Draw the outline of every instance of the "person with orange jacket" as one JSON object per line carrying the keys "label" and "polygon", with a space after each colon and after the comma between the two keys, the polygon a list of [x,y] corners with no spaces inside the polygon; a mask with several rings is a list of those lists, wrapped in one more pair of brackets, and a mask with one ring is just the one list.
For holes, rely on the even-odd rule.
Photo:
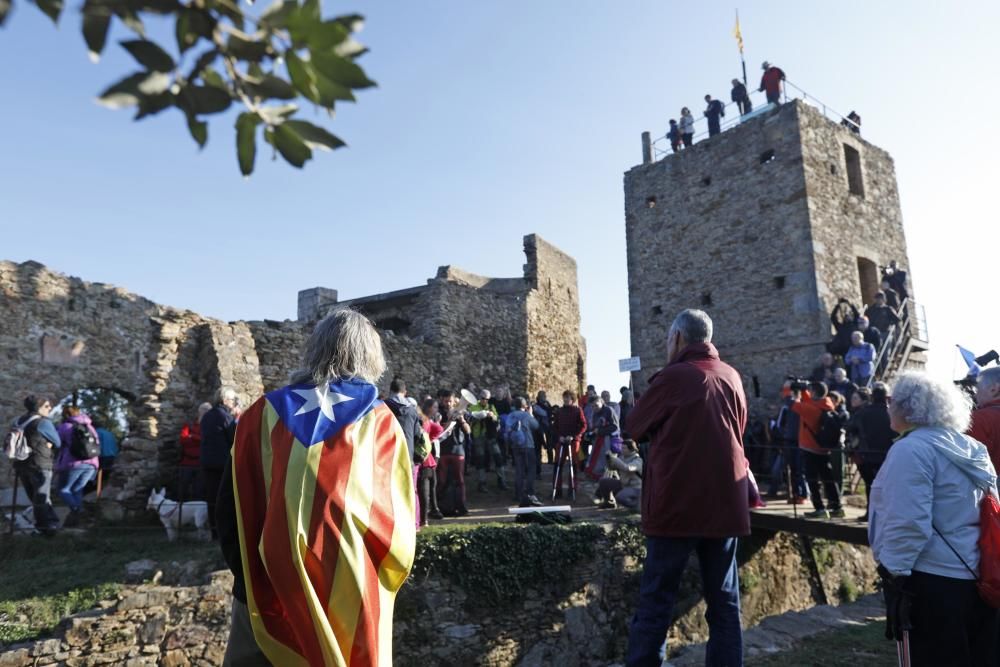
{"label": "person with orange jacket", "polygon": [[[804,514],[805,518],[843,518],[845,513],[841,506],[840,489],[840,481],[836,476],[829,449],[825,449],[819,445],[817,438],[823,413],[835,410],[836,406],[828,396],[828,388],[824,382],[812,382],[806,390],[791,387],[793,401],[791,408],[800,418],[799,445],[802,450],[806,478],[815,511]],[[820,482],[822,480],[829,509],[825,508],[820,491]]]}

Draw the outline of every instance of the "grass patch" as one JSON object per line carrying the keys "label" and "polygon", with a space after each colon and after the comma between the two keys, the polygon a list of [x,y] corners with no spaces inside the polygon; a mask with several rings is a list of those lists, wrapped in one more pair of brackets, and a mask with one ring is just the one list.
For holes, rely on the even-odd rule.
{"label": "grass patch", "polygon": [[0,640],[0,650],[7,644],[48,636],[64,617],[97,606],[100,601],[113,598],[125,580],[125,563],[148,558],[160,563],[195,560],[224,567],[217,544],[192,541],[167,542],[162,530],[116,526],[110,526],[81,535],[60,534],[52,538],[22,537],[0,541]]}
{"label": "grass patch", "polygon": [[805,639],[794,649],[770,656],[748,660],[747,664],[756,667],[803,667],[810,666],[835,667],[856,667],[861,664],[867,667],[889,667],[897,664],[896,644],[884,638],[884,622],[877,621],[861,626],[856,626],[824,633]]}

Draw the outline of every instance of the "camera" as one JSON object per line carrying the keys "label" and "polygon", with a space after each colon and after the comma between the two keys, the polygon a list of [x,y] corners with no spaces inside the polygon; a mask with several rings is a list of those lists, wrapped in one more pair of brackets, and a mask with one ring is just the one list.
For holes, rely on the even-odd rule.
{"label": "camera", "polygon": [[809,385],[809,381],[795,376],[786,376],[786,379],[790,381],[790,389],[793,391],[802,391],[808,389]]}

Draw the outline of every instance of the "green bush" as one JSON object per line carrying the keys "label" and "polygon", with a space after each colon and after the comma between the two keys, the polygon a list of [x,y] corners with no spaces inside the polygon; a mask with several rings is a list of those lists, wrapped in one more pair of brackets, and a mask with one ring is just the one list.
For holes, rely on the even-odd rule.
{"label": "green bush", "polygon": [[418,536],[414,567],[409,582],[418,583],[431,573],[445,577],[468,592],[475,593],[477,603],[485,605],[507,603],[520,599],[526,589],[550,582],[558,573],[594,556],[595,543],[604,536],[604,530],[598,525],[584,523],[572,525],[526,525],[494,524],[421,532]]}

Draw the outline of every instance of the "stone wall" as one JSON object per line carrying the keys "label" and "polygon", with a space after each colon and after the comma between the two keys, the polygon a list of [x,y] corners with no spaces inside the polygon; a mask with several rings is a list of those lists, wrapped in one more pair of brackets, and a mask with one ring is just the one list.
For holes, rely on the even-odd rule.
{"label": "stone wall", "polygon": [[[113,517],[141,508],[153,484],[171,486],[176,479],[177,437],[183,424],[193,420],[198,403],[211,399],[222,384],[235,387],[244,406],[287,382],[290,372],[297,368],[312,321],[224,322],[157,304],[122,289],[63,275],[31,261],[20,264],[0,262],[0,397],[0,420],[7,424],[22,412],[21,401],[30,392],[58,401],[83,388],[113,389],[130,400],[134,421],[110,479],[105,479],[101,507]],[[523,278],[487,278],[453,267],[442,267],[426,286],[346,302],[380,322],[388,369],[380,384],[384,392],[393,376],[406,378],[413,394],[473,383],[492,388],[506,385],[516,392],[577,387],[585,348],[580,334],[576,270],[573,260],[533,234],[525,238],[526,263]],[[336,290],[308,289],[299,305],[302,313],[320,316],[337,300]],[[11,480],[8,461],[0,461],[0,501],[9,500]]]}
{"label": "stone wall", "polygon": [[[440,387],[459,387],[471,383],[494,390],[506,387],[517,393],[532,395],[540,389],[559,392],[567,388],[577,389],[582,382],[585,345],[580,333],[579,299],[575,261],[536,235],[525,236],[524,247],[527,261],[521,278],[490,278],[452,266],[441,267],[427,285],[334,303],[311,313],[318,318],[333,308],[345,305],[358,309],[372,319],[383,331],[390,366],[384,384],[395,374],[407,380],[412,393],[433,393]],[[315,288],[304,292],[305,301],[312,304]]]}
{"label": "stone wall", "polygon": [[[548,584],[530,589],[511,606],[485,605],[475,593],[432,571],[423,578],[411,577],[398,595],[394,619],[394,665],[426,667],[461,665],[540,667],[553,664],[602,667],[623,660],[628,621],[634,610],[641,567],[637,552],[622,547],[608,525],[608,536],[597,541],[594,559],[553,573]],[[54,638],[8,648],[0,658],[0,667],[64,665],[79,667],[102,664],[145,665],[220,665],[228,632],[231,576],[228,572],[212,573],[204,583],[191,585],[197,564],[170,564],[161,570],[175,573],[154,583],[127,587],[101,609],[66,618]],[[750,628],[768,616],[828,603],[839,604],[873,591],[876,577],[869,549],[837,543],[809,543],[790,534],[761,534],[745,540],[740,552],[743,626]],[[675,605],[675,620],[669,636],[671,651],[708,638],[696,560],[689,562]],[[158,566],[144,562],[139,569],[151,574]],[[164,585],[172,579],[179,585]]]}
{"label": "stone wall", "polygon": [[[840,296],[862,303],[858,257],[882,264],[893,258],[908,267],[892,159],[887,154],[829,120],[811,106],[795,100],[658,162],[634,167],[624,175],[632,354],[643,358],[642,381],[662,366],[667,328],[678,311],[690,307],[706,309],[715,322],[715,342],[723,357],[742,373],[749,398],[755,399],[757,386],[762,394],[757,406],[774,397],[785,375],[809,373],[830,336],[829,310]],[[859,149],[864,173],[865,197],[849,193],[844,143]]]}

